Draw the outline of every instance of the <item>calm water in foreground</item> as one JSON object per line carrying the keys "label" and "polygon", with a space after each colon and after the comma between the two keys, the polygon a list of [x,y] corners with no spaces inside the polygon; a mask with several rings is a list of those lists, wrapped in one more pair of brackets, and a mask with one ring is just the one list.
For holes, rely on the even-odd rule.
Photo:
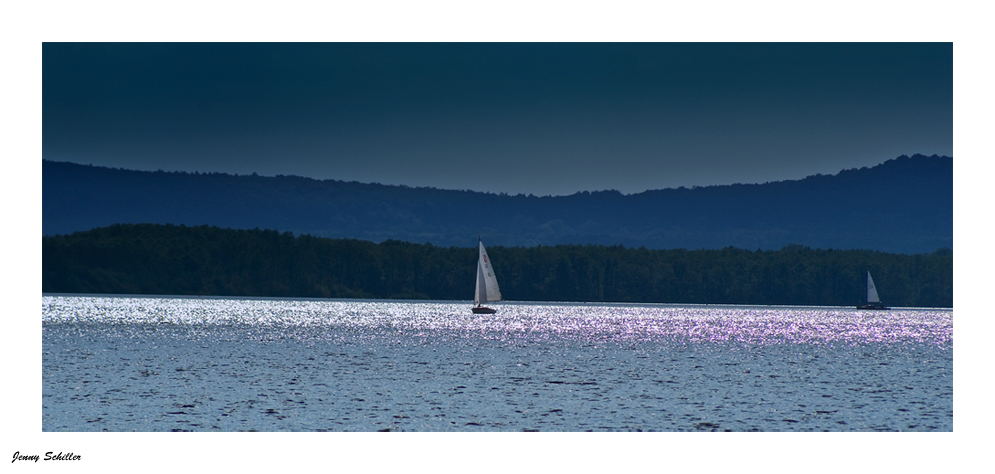
{"label": "calm water in foreground", "polygon": [[466,303],[43,296],[43,431],[953,431],[953,311],[912,309],[869,311],[824,307],[500,304],[496,315],[472,315]]}

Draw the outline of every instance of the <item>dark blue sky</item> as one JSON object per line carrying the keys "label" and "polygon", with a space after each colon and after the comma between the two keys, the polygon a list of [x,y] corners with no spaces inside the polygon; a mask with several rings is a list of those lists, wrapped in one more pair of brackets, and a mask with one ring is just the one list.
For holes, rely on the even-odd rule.
{"label": "dark blue sky", "polygon": [[629,193],[669,187],[775,181],[877,164],[906,153],[953,155],[953,52],[951,43],[515,43],[127,44],[46,43],[43,47],[43,157],[47,159],[132,169],[299,175],[327,179],[540,195],[611,189]]}

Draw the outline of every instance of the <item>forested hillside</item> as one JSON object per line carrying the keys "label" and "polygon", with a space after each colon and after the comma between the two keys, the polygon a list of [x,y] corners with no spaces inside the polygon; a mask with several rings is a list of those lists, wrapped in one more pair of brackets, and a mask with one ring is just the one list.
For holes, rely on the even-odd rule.
{"label": "forested hillside", "polygon": [[360,239],[375,242],[395,240],[444,246],[471,247],[480,235],[491,245],[528,247],[564,244],[594,244],[655,249],[719,249],[727,247],[776,250],[790,244],[826,249],[866,249],[908,254],[932,252],[940,248],[953,248],[953,165],[951,157],[902,156],[871,168],[844,170],[836,175],[817,175],[795,181],[655,190],[626,196],[616,191],[584,192],[568,196],[499,195],[466,191],[415,188],[281,176],[273,177],[167,172],[143,172],[43,161],[43,235],[59,235],[117,224],[152,223],[244,229],[261,228],[323,237]]}
{"label": "forested hillside", "polygon": [[[476,249],[387,241],[378,244],[354,239],[331,239],[266,230],[245,230],[148,224],[144,225],[117,225],[69,235],[43,237],[43,292],[299,297],[417,298],[452,300],[472,300],[476,266]],[[953,257],[951,249],[912,255],[862,250],[820,250],[794,245],[777,250],[753,251],[731,248],[711,250],[654,250],[596,245],[509,247],[487,245],[505,298],[520,301],[650,302],[664,303],[854,305],[861,301],[863,272],[871,270],[884,303],[892,306],[953,307]]]}

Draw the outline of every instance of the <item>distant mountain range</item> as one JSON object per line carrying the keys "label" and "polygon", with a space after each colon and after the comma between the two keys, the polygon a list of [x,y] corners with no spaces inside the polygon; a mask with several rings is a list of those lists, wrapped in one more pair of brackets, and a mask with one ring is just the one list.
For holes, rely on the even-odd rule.
{"label": "distant mountain range", "polygon": [[792,244],[825,249],[865,249],[904,254],[929,253],[941,248],[953,248],[953,164],[950,156],[901,156],[871,168],[844,170],[835,175],[817,175],[794,181],[654,190],[626,196],[616,191],[583,192],[568,196],[510,195],[312,179],[300,177],[133,171],[43,160],[43,235],[67,234],[120,223],[206,225],[237,229],[268,229],[322,237],[349,238],[373,241],[396,240],[445,246],[473,247],[479,235],[490,246],[522,246],[572,244],[597,244],[656,249],[709,249],[729,247],[772,250]]}

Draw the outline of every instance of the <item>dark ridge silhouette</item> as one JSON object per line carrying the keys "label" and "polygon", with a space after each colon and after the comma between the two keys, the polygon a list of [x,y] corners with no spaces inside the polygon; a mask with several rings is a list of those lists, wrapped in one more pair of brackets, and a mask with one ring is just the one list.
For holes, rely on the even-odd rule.
{"label": "dark ridge silhouette", "polygon": [[908,254],[925,253],[953,246],[953,158],[917,155],[900,157],[871,168],[844,170],[835,175],[817,175],[794,181],[653,190],[627,196],[615,191],[582,192],[567,196],[510,195],[312,179],[293,176],[230,175],[221,173],[151,172],[123,170],[43,160],[43,235],[67,234],[116,224],[145,223],[248,229],[261,228],[329,238],[350,238],[379,242],[392,240],[471,248],[479,235],[490,245],[517,246],[572,244],[622,245],[626,247],[708,249],[735,248],[773,250],[792,244],[825,249],[866,249]]}

